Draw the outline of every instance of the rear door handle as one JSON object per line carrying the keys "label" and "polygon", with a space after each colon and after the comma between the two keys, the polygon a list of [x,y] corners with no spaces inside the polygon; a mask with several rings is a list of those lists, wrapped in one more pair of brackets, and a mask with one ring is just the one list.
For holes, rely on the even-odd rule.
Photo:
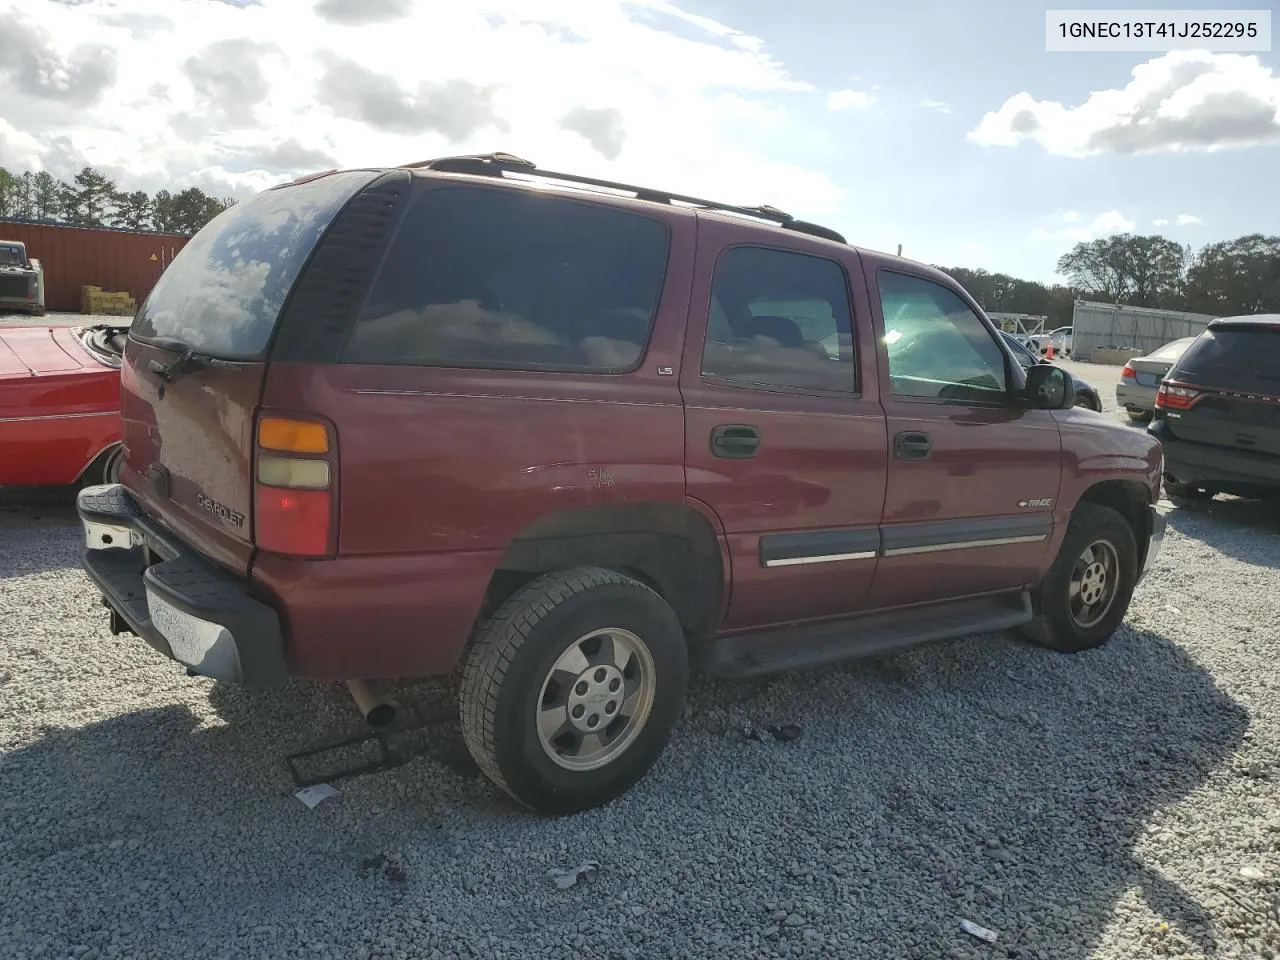
{"label": "rear door handle", "polygon": [[927,459],[931,451],[931,442],[928,434],[917,432],[904,432],[896,435],[894,439],[895,456],[900,460],[909,461],[915,461]]}
{"label": "rear door handle", "polygon": [[760,444],[759,430],[753,425],[727,424],[716,426],[711,433],[711,448],[713,455],[721,458],[742,459],[754,457],[758,451]]}

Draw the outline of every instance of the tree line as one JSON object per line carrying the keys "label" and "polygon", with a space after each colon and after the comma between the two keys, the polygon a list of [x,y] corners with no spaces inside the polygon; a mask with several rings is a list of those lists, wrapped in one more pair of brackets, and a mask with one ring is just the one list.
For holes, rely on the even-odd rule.
{"label": "tree line", "polygon": [[1049,285],[982,270],[941,267],[963,285],[986,311],[1047,316],[1050,329],[1071,324],[1076,297],[1092,300],[1224,316],[1280,312],[1280,236],[1252,234],[1208,245],[1193,254],[1190,248],[1158,235],[1143,236],[1127,233],[1078,243],[1057,261],[1057,270],[1069,283]]}
{"label": "tree line", "polygon": [[[1076,298],[1226,316],[1280,311],[1280,236],[1253,234],[1209,245],[1196,252],[1162,236],[1126,233],[1078,243],[1057,261],[1057,270],[1069,283],[1049,285],[979,269],[941,267],[963,285],[986,311],[1047,316],[1050,328],[1071,324]],[[86,166],[67,184],[44,171],[15,174],[0,166],[0,217],[92,227],[117,227],[192,235],[234,201],[213,197],[194,187],[175,193],[162,189],[153,196],[143,191],[124,191],[99,170]]]}
{"label": "tree line", "polygon": [[91,227],[116,227],[137,230],[150,230],[191,235],[232,204],[232,200],[213,197],[194,187],[175,193],[162,189],[153,196],[143,191],[123,191],[111,178],[86,165],[69,183],[58,179],[46,171],[14,173],[0,166],[0,217]]}

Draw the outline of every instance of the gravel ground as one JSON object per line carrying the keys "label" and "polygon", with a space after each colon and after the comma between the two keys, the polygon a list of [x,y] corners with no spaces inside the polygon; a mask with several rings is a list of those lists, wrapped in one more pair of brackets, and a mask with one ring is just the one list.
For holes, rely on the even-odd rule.
{"label": "gravel ground", "polygon": [[[477,774],[460,741],[449,683],[418,684],[397,691],[414,725],[394,738],[411,760],[392,771],[335,782],[341,793],[310,810],[293,797],[284,755],[359,729],[354,710],[338,687],[299,683],[278,695],[258,695],[189,678],[134,639],[114,636],[76,562],[78,530],[67,492],[0,492],[0,958],[635,957],[1074,958],[1271,957],[1280,949],[1280,681],[1274,666],[1280,610],[1280,514],[1252,502],[1221,500],[1204,513],[1172,510],[1163,561],[1139,591],[1126,627],[1108,648],[1075,657],[1051,655],[1006,636],[979,636],[816,673],[752,683],[694,682],[686,716],[658,767],[630,794],[607,808],[551,822],[519,812]],[[598,860],[596,877],[560,891],[547,872]],[[796,723],[804,735],[788,742],[756,742],[743,728]],[[1113,404],[1114,370],[1075,364]],[[992,946],[961,931],[962,918],[999,932]]]}

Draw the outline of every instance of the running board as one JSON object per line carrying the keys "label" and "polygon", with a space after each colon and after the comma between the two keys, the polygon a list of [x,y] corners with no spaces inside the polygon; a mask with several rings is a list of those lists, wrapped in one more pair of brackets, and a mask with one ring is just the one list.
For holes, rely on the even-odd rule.
{"label": "running board", "polygon": [[935,604],[926,607],[869,614],[836,622],[782,628],[718,638],[709,643],[704,668],[711,674],[725,678],[740,678],[820,666],[889,652],[937,640],[1009,629],[1031,622],[1033,614],[1029,593],[1020,593]]}

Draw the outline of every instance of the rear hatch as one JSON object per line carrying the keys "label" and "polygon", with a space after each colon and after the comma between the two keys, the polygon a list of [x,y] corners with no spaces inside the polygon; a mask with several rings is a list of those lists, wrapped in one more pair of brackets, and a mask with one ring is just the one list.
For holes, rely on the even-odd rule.
{"label": "rear hatch", "polygon": [[134,319],[124,354],[121,376],[125,455],[121,479],[147,509],[177,535],[226,568],[244,574],[253,556],[253,433],[272,340],[282,310],[321,236],[343,206],[378,175],[375,171],[352,171],[323,176],[269,190],[230,208],[201,230],[170,264]]}
{"label": "rear hatch", "polygon": [[1216,323],[1188,348],[1170,371],[1157,403],[1168,431],[1176,437],[1191,442],[1280,456],[1280,322],[1247,321]]}

